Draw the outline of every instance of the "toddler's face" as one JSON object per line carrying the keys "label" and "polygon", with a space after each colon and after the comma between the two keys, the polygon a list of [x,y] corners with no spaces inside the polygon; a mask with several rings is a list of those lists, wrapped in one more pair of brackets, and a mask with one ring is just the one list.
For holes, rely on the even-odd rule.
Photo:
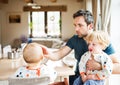
{"label": "toddler's face", "polygon": [[89,41],[88,44],[88,50],[92,53],[101,53],[102,52],[102,48],[101,44],[97,43],[99,42],[93,41]]}

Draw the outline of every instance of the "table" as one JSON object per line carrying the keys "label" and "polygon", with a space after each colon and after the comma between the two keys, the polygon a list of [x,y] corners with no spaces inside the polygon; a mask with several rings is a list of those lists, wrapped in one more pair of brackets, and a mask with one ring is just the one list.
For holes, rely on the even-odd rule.
{"label": "table", "polygon": [[7,80],[7,78],[15,72],[18,68],[24,64],[22,60],[22,58],[18,58],[20,59],[0,59],[0,80]]}
{"label": "table", "polygon": [[[0,80],[7,80],[9,76],[13,74],[19,67],[25,65],[25,62],[21,56],[20,58],[16,59],[0,59]],[[74,71],[73,68],[71,68],[64,64],[61,60],[59,61],[51,61],[49,60],[47,64],[48,65],[53,66],[57,72],[58,73],[58,77],[66,76],[73,75],[74,75]]]}

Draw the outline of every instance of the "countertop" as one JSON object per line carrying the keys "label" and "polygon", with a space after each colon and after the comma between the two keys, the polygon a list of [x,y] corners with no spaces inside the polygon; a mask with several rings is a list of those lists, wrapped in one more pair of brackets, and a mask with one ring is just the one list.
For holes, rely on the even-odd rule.
{"label": "countertop", "polygon": [[[17,59],[0,59],[0,80],[7,80],[9,76],[10,76],[21,66],[25,65],[26,64],[22,57],[21,57]],[[60,76],[65,76],[74,75],[74,71],[73,68],[71,68],[64,64],[61,60],[59,61],[51,61],[49,60],[47,64],[48,65],[53,66],[56,71],[57,71],[59,77]]]}

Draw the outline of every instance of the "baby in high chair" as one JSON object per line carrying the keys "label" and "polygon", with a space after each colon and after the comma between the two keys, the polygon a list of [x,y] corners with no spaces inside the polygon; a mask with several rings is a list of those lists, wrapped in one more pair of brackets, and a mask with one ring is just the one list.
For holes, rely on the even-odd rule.
{"label": "baby in high chair", "polygon": [[49,76],[51,81],[54,81],[56,78],[57,74],[55,70],[51,68],[47,68],[49,67],[47,66],[46,65],[42,63],[42,61],[44,57],[43,50],[40,44],[36,43],[30,43],[28,44],[27,44],[23,50],[23,57],[25,61],[27,64],[26,66],[23,66],[18,69],[15,74],[15,77],[22,78],[34,78],[44,76]]}

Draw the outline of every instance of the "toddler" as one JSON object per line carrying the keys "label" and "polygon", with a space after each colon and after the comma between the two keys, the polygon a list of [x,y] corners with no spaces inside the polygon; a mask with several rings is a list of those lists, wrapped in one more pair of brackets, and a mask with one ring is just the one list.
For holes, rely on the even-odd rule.
{"label": "toddler", "polygon": [[[108,34],[102,31],[95,31],[89,35],[86,39],[88,43],[88,48],[89,52],[88,50],[84,55],[82,55],[79,65],[79,71],[80,75],[79,79],[78,77],[74,82],[74,85],[104,85],[104,80],[111,75],[113,66],[112,62],[109,56],[104,52],[103,51],[109,44],[110,42]],[[101,70],[91,70],[85,66],[87,66],[87,61],[90,59],[92,59],[101,64]],[[80,78],[83,80],[81,81],[80,82]]]}

